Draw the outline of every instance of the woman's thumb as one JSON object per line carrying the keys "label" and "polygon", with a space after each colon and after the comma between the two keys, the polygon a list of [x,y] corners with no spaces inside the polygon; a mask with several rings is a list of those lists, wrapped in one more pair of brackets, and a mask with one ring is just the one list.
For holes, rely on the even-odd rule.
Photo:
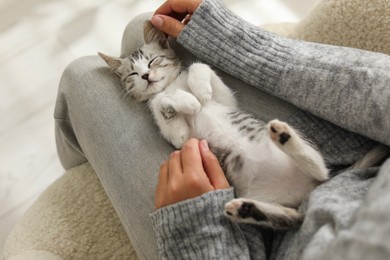
{"label": "woman's thumb", "polygon": [[173,37],[177,38],[180,33],[183,29],[185,25],[177,20],[171,17],[164,15],[154,15],[151,20],[151,22],[156,28],[169,35]]}
{"label": "woman's thumb", "polygon": [[208,177],[210,182],[215,189],[225,189],[229,187],[230,186],[220,165],[218,160],[214,154],[210,151],[208,144],[206,140],[202,140],[199,142],[200,146],[200,150],[204,169]]}

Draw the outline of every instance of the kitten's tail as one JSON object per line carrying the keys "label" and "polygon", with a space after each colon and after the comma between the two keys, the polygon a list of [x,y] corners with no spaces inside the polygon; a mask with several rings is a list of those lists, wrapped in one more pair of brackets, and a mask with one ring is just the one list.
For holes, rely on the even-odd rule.
{"label": "kitten's tail", "polygon": [[352,169],[362,169],[371,167],[377,165],[382,162],[387,158],[390,156],[390,147],[380,144],[367,153],[364,157],[360,159],[354,164],[349,168]]}

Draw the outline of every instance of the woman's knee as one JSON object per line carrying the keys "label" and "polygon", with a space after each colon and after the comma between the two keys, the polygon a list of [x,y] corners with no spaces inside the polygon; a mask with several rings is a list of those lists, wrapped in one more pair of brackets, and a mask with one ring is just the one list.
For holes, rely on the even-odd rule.
{"label": "woman's knee", "polygon": [[78,58],[70,63],[65,69],[61,77],[60,86],[64,85],[64,83],[82,83],[84,78],[90,77],[92,73],[95,73],[102,69],[106,67],[106,65],[100,57],[96,56],[86,56]]}
{"label": "woman's knee", "polygon": [[121,92],[121,84],[119,78],[113,73],[109,69],[104,61],[99,56],[89,56],[78,58],[67,66],[62,75],[57,96],[55,115],[59,116],[72,105],[72,107],[81,106],[85,106],[86,103],[94,102],[99,104],[99,100],[106,100],[110,97],[116,98]]}
{"label": "woman's knee", "polygon": [[152,16],[152,13],[144,13],[137,16],[129,22],[124,31],[122,39],[121,52],[121,57],[125,57],[129,55],[134,52],[134,51],[140,47],[141,47],[144,42],[143,33],[144,23],[146,20],[150,20]]}
{"label": "woman's knee", "polygon": [[60,83],[60,89],[65,91],[78,94],[82,94],[86,91],[91,92],[98,91],[101,87],[105,87],[107,85],[120,85],[120,81],[118,77],[113,73],[109,69],[106,63],[98,56],[87,56],[76,59],[67,66],[62,75]]}

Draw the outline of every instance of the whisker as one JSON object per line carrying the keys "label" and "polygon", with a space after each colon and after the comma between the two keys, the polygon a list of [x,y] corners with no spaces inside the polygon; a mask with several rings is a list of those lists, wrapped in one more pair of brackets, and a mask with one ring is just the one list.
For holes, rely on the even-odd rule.
{"label": "whisker", "polygon": [[122,100],[126,99],[129,94],[130,94],[128,90],[127,89],[123,89],[121,93],[120,92],[120,97]]}

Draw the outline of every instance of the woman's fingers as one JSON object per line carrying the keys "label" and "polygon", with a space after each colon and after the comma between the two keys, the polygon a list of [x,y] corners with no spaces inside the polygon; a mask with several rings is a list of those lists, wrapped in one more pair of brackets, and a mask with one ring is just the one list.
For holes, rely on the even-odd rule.
{"label": "woman's fingers", "polygon": [[199,144],[200,146],[200,150],[203,163],[203,167],[207,175],[212,186],[216,189],[225,189],[229,187],[230,186],[222,169],[218,160],[214,154],[210,151],[208,144],[206,140],[201,140]]}
{"label": "woman's fingers", "polygon": [[159,14],[168,15],[170,16],[176,14],[191,14],[195,12],[195,11],[202,1],[203,0],[168,0],[163,4],[156,10],[154,14]]}
{"label": "woman's fingers", "polygon": [[186,24],[181,23],[181,21],[175,19],[169,16],[163,15],[156,15],[152,17],[151,22],[156,28],[169,35],[175,38],[177,38],[180,33],[183,29],[185,25]]}
{"label": "woman's fingers", "polygon": [[202,0],[168,0],[157,9],[154,14],[151,21],[154,26],[170,36],[177,38],[180,33],[188,22],[191,16],[199,6]]}
{"label": "woman's fingers", "polygon": [[207,192],[217,189],[224,189],[229,187],[229,184],[217,159],[213,153],[209,150],[207,142],[204,140],[200,141],[196,139],[189,139],[183,146],[181,151],[176,151],[171,154],[169,160],[162,163],[160,167],[158,182],[155,194],[155,207],[159,208],[176,203],[181,201],[199,196]]}
{"label": "woman's fingers", "polygon": [[196,172],[200,174],[203,172],[202,161],[199,149],[199,140],[195,139],[191,139],[185,143],[182,148],[182,153],[181,155],[183,168],[183,172],[186,173],[192,174],[192,173]]}
{"label": "woman's fingers", "polygon": [[169,175],[168,170],[168,163],[169,162],[165,161],[161,164],[160,168],[159,173],[158,183],[156,187],[155,196],[155,207],[158,208],[164,206],[164,195],[168,182]]}
{"label": "woman's fingers", "polygon": [[169,180],[176,178],[183,173],[183,169],[181,159],[181,151],[174,151],[170,156],[168,164]]}

